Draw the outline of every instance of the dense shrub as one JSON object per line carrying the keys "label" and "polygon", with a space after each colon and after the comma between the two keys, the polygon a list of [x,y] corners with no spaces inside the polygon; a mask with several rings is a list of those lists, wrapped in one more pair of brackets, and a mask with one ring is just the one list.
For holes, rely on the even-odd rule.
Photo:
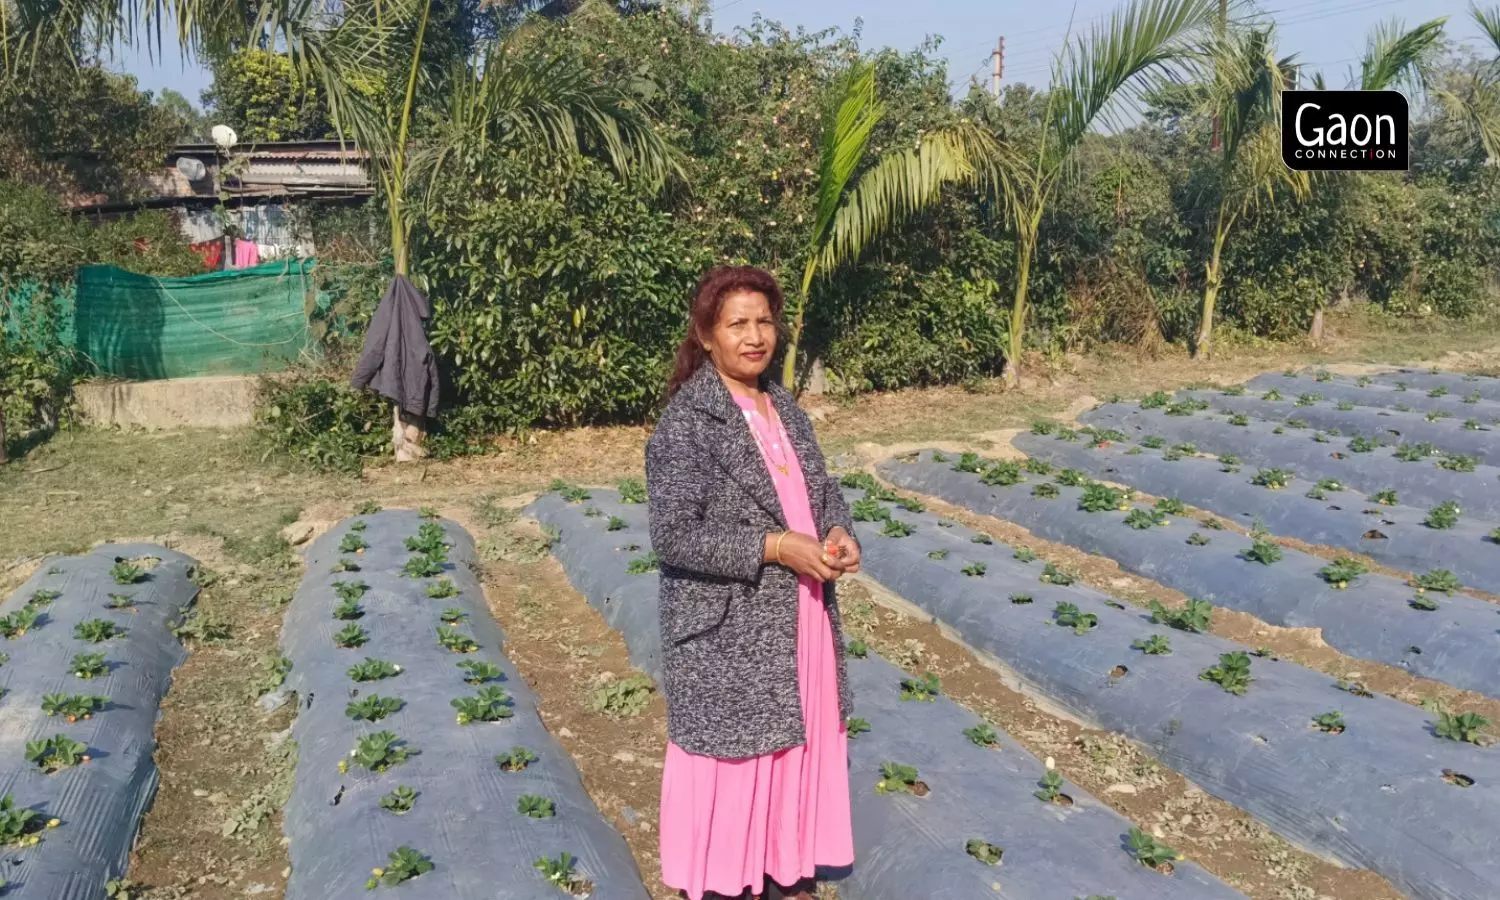
{"label": "dense shrub", "polygon": [[269,446],[315,468],[358,473],[366,458],[377,457],[390,449],[392,437],[392,413],[390,404],[372,392],[352,390],[346,381],[323,373],[305,373],[289,377],[264,379],[260,386],[260,400],[256,414],[257,429]]}

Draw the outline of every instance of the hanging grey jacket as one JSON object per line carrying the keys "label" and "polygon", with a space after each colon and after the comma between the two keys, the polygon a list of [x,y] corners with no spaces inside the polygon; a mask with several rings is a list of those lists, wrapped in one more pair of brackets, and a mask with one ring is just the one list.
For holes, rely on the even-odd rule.
{"label": "hanging grey jacket", "polygon": [[370,388],[392,401],[409,415],[431,417],[438,411],[439,381],[436,363],[424,331],[424,323],[431,315],[429,301],[405,276],[397,275],[383,296],[371,321],[351,381],[355,389]]}
{"label": "hanging grey jacket", "polygon": [[[788,567],[762,563],[765,536],[788,527],[773,482],[742,413],[711,363],[705,363],[671,399],[646,446],[646,467],[652,547],[660,561],[660,623],[669,738],[687,752],[721,758],[747,758],[799,745],[805,740],[797,667],[798,577]],[[764,388],[786,428],[802,469],[819,538],[838,525],[853,536],[853,522],[836,480],[829,473],[809,420],[786,389],[770,383]],[[824,584],[824,601],[831,621],[837,658],[841,716],[850,715],[852,699],[845,671],[840,622],[833,583]]]}

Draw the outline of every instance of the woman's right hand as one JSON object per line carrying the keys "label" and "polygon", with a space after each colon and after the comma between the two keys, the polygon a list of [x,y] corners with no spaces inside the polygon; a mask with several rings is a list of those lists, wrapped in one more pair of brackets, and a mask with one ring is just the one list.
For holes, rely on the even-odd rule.
{"label": "woman's right hand", "polygon": [[[780,563],[799,575],[823,582],[836,580],[844,571],[837,561],[826,562],[830,557],[825,556],[825,548],[820,542],[808,535],[789,531],[784,534],[774,533],[767,536],[765,552],[765,562]],[[778,559],[778,539],[780,543]]]}

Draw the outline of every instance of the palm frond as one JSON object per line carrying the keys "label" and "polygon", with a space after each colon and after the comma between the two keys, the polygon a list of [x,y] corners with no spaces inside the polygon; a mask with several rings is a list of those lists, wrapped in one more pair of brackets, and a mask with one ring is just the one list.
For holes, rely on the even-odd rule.
{"label": "palm frond", "polygon": [[1491,6],[1487,8],[1481,8],[1476,5],[1471,5],[1470,10],[1471,16],[1481,29],[1496,53],[1500,53],[1500,6]]}
{"label": "palm frond", "polygon": [[1404,30],[1399,20],[1382,23],[1371,32],[1354,87],[1368,91],[1407,88],[1420,91],[1425,85],[1427,73],[1435,56],[1442,48],[1446,17],[1441,17]]}
{"label": "palm frond", "polygon": [[1467,133],[1487,160],[1500,159],[1500,86],[1490,79],[1474,77],[1461,87],[1435,86],[1429,88],[1429,96],[1435,103],[1442,117],[1455,123]]}
{"label": "palm frond", "polygon": [[874,66],[867,61],[857,59],[837,80],[830,91],[832,114],[823,134],[813,225],[809,242],[812,250],[804,280],[804,295],[813,273],[813,266],[828,243],[847,187],[863,160],[870,135],[885,115],[885,108],[876,95]]}
{"label": "palm frond", "polygon": [[1241,216],[1264,202],[1268,202],[1280,192],[1286,192],[1298,200],[1304,199],[1310,194],[1311,184],[1309,173],[1290,169],[1282,160],[1279,127],[1273,122],[1265,122],[1257,129],[1243,137],[1237,155],[1236,165],[1225,188],[1226,201]]}
{"label": "palm frond", "polygon": [[1290,57],[1279,59],[1275,56],[1275,37],[1271,27],[1239,29],[1221,36],[1212,47],[1212,73],[1205,99],[1204,114],[1218,117],[1223,150],[1222,164],[1226,171],[1234,167],[1240,144],[1267,124],[1275,124],[1279,118],[1281,94],[1296,78],[1296,62]]}
{"label": "palm frond", "polygon": [[1088,35],[1072,41],[1055,63],[1054,156],[1061,160],[1098,123],[1112,124],[1114,111],[1162,79],[1179,77],[1195,54],[1193,47],[1207,37],[1218,15],[1215,0],[1134,0],[1114,12],[1106,22],[1094,26]]}

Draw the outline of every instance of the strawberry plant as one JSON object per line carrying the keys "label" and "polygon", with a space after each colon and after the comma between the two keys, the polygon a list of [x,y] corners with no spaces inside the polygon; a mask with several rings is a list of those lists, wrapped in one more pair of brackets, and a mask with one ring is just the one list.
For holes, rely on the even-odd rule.
{"label": "strawberry plant", "polygon": [[410,749],[393,733],[387,730],[359,736],[355,748],[349,753],[354,764],[375,772],[384,772],[391,767],[404,763],[417,752]]}
{"label": "strawberry plant", "polygon": [[840,479],[840,485],[845,488],[858,489],[868,492],[879,488],[879,484],[872,475],[862,472],[853,472],[843,475]]}
{"label": "strawberry plant", "polygon": [[1129,507],[1126,498],[1123,492],[1098,483],[1091,483],[1084,489],[1079,502],[1079,508],[1089,512],[1099,512],[1111,510],[1118,510],[1122,511]]}
{"label": "strawberry plant", "polygon": [[998,866],[1001,862],[1004,851],[1002,847],[989,843],[977,838],[966,840],[965,849],[966,853],[982,863],[991,866]]}
{"label": "strawberry plant", "polygon": [[1303,393],[1295,400],[1295,405],[1299,407],[1305,407],[1314,405],[1324,399],[1322,395],[1315,393]]}
{"label": "strawberry plant", "polygon": [[337,597],[342,601],[346,602],[359,600],[368,590],[368,585],[361,581],[348,582],[341,580],[333,582],[332,587]]}
{"label": "strawberry plant", "polygon": [[1153,635],[1148,638],[1135,640],[1131,646],[1149,655],[1167,655],[1171,653],[1169,639],[1163,635]]}
{"label": "strawberry plant", "polygon": [[1368,567],[1357,560],[1347,557],[1339,557],[1318,571],[1318,575],[1326,582],[1338,590],[1345,590],[1351,581],[1368,571]]}
{"label": "strawberry plant", "polygon": [[1143,446],[1152,449],[1161,449],[1166,445],[1166,441],[1161,437],[1153,435],[1148,435],[1140,439],[1139,443]]}
{"label": "strawberry plant", "polygon": [[570,894],[577,896],[586,896],[592,892],[592,884],[574,872],[575,860],[569,853],[563,852],[556,858],[540,858],[533,865],[548,883]]}
{"label": "strawberry plant", "polygon": [[1355,404],[1347,401],[1341,401],[1337,403],[1337,409],[1341,411],[1351,411],[1355,409]]}
{"label": "strawberry plant", "polygon": [[51,738],[26,742],[24,759],[28,762],[36,764],[44,773],[50,774],[90,761],[86,745],[60,734]]}
{"label": "strawberry plant", "polygon": [[1253,542],[1251,547],[1241,552],[1240,557],[1246,560],[1268,565],[1272,564],[1283,558],[1283,552],[1279,546],[1267,540],[1258,539]]}
{"label": "strawberry plant", "polygon": [[1449,594],[1456,592],[1462,588],[1462,584],[1451,571],[1444,569],[1436,569],[1415,577],[1409,583],[1420,591],[1434,591]]}
{"label": "strawberry plant", "polygon": [[350,601],[346,600],[339,603],[335,608],[333,613],[333,617],[338,620],[345,621],[354,621],[363,617],[364,611],[361,605],[356,601]]}
{"label": "strawberry plant", "polygon": [[915,531],[915,527],[906,522],[892,518],[887,518],[884,523],[880,533],[883,537],[899,538],[908,536]]}
{"label": "strawberry plant", "polygon": [[103,654],[89,653],[79,653],[74,656],[69,665],[70,670],[75,677],[85,680],[91,680],[108,674],[108,668]]}
{"label": "strawberry plant", "polygon": [[1428,391],[1427,396],[1431,398],[1437,398],[1446,396],[1448,393],[1447,387],[1439,386]]}
{"label": "strawberry plant", "polygon": [[643,504],[647,502],[646,485],[638,478],[627,478],[619,481],[617,487],[621,502],[628,504]]}
{"label": "strawberry plant", "polygon": [[1181,516],[1186,514],[1186,507],[1181,501],[1174,498],[1161,498],[1156,501],[1153,508],[1158,512],[1167,515],[1174,515]]}
{"label": "strawberry plant", "polygon": [[991,748],[996,747],[999,742],[998,733],[987,723],[982,722],[974,726],[964,729],[962,733],[969,741],[977,746]]}
{"label": "strawberry plant", "polygon": [[1031,594],[1021,593],[1013,593],[1008,596],[1010,601],[1013,605],[1025,605],[1033,603],[1034,599]]}
{"label": "strawberry plant", "polygon": [[982,483],[993,486],[1010,486],[1025,480],[1019,463],[1011,460],[993,462],[979,475]]}
{"label": "strawberry plant", "polygon": [[1160,511],[1150,511],[1140,508],[1132,508],[1123,519],[1123,523],[1135,530],[1145,530],[1155,526],[1160,526],[1168,524],[1168,517]]}
{"label": "strawberry plant", "polygon": [[591,708],[596,712],[601,712],[613,718],[623,718],[639,716],[649,705],[654,686],[650,679],[640,674],[634,674],[607,684],[595,690],[590,701]]}
{"label": "strawberry plant", "polygon": [[1236,413],[1230,415],[1227,420],[1230,425],[1244,427],[1248,426],[1250,421],[1248,416],[1244,414]]}
{"label": "strawberry plant", "polygon": [[351,531],[345,533],[338,548],[340,553],[361,553],[370,546],[364,539],[360,533]]}
{"label": "strawberry plant", "polygon": [[1491,722],[1485,717],[1473,712],[1463,713],[1455,716],[1447,712],[1439,712],[1439,717],[1434,726],[1435,737],[1461,742],[1465,742],[1483,746],[1487,740],[1483,732]]}
{"label": "strawberry plant", "polygon": [[393,887],[418,877],[433,870],[434,864],[417,851],[409,847],[403,846],[389,854],[387,865],[383,868],[372,869],[372,876],[366,883],[366,888],[372,890],[382,885]]}
{"label": "strawberry plant", "polygon": [[608,520],[606,530],[612,532],[621,531],[628,527],[625,520],[617,516],[611,515]]}
{"label": "strawberry plant", "polygon": [[1070,574],[1057,568],[1053,564],[1049,563],[1045,565],[1043,572],[1040,574],[1040,580],[1045,583],[1061,586],[1071,585],[1074,581],[1074,577]]}
{"label": "strawberry plant", "polygon": [[61,596],[61,592],[56,590],[49,589],[37,590],[30,596],[26,602],[26,606],[40,609],[51,605],[55,600]]}
{"label": "strawberry plant", "polygon": [[1428,596],[1419,594],[1408,601],[1408,605],[1414,609],[1421,611],[1435,611],[1439,608],[1439,604],[1435,600]]}
{"label": "strawberry plant", "polygon": [[1357,386],[1362,387],[1367,387],[1374,382],[1370,376],[1360,376],[1356,381]]}
{"label": "strawberry plant", "polygon": [[910,793],[919,797],[927,795],[928,791],[927,785],[920,781],[918,770],[914,767],[888,761],[882,763],[880,769],[881,777],[876,786],[876,794],[902,792]]}
{"label": "strawberry plant", "polygon": [[1034,420],[1031,424],[1030,429],[1032,434],[1043,436],[1054,434],[1059,424],[1052,420]]}
{"label": "strawberry plant", "polygon": [[359,565],[351,559],[344,557],[334,564],[330,570],[333,573],[359,572],[361,570]]}
{"label": "strawberry plant", "polygon": [[1452,414],[1444,411],[1433,411],[1425,414],[1426,421],[1431,422],[1437,422],[1444,419],[1452,417]]}
{"label": "strawberry plant", "polygon": [[472,722],[494,722],[510,718],[514,715],[512,707],[513,701],[503,689],[493,686],[479,688],[475,696],[456,698],[450,701],[450,705],[457,711],[456,720],[459,725],[466,725]]}
{"label": "strawberry plant", "polygon": [[437,556],[445,553],[448,546],[445,532],[442,526],[432,522],[424,522],[418,529],[417,535],[405,538],[404,546],[409,552],[425,554],[431,556]]}
{"label": "strawberry plant", "polygon": [[962,567],[961,571],[964,575],[972,577],[981,577],[985,574],[987,567],[985,563],[979,562],[970,562]]}
{"label": "strawberry plant", "polygon": [[985,545],[991,545],[994,543],[993,539],[989,534],[981,532],[982,533],[977,533],[971,538],[971,542],[973,543]]}
{"label": "strawberry plant", "polygon": [[1315,726],[1326,733],[1333,734],[1340,734],[1344,732],[1346,727],[1344,719],[1340,711],[1334,710],[1314,716],[1312,720]]}
{"label": "strawberry plant", "polygon": [[1200,673],[1200,679],[1218,684],[1224,691],[1236,695],[1244,695],[1253,679],[1250,674],[1251,663],[1248,654],[1242,651],[1221,654],[1219,664],[1209,668]]}
{"label": "strawberry plant", "polygon": [[984,464],[982,458],[976,452],[963,452],[952,468],[956,471],[973,474],[977,474],[981,471]]}
{"label": "strawberry plant", "polygon": [[1084,487],[1090,484],[1091,480],[1082,472],[1078,470],[1069,468],[1064,468],[1058,472],[1054,479],[1056,483],[1066,486],[1079,487]]}
{"label": "strawberry plant", "polygon": [[443,573],[443,559],[431,555],[417,554],[408,559],[402,570],[402,575],[411,578],[424,578],[437,576]]}
{"label": "strawberry plant", "polygon": [[1221,471],[1227,473],[1235,473],[1239,472],[1242,464],[1240,458],[1233,454],[1221,454],[1218,458],[1221,465]]}
{"label": "strawberry plant", "polygon": [[1290,483],[1294,476],[1291,472],[1277,468],[1261,469],[1250,479],[1253,485],[1265,487],[1271,490],[1279,490],[1284,488]]}
{"label": "strawberry plant", "polygon": [[106,609],[115,610],[134,610],[134,596],[116,593],[109,593],[107,601],[104,605]]}
{"label": "strawberry plant", "polygon": [[1165,391],[1157,390],[1140,401],[1140,408],[1145,409],[1165,408],[1171,401],[1170,396]]}
{"label": "strawberry plant", "polygon": [[1220,393],[1224,396],[1241,396],[1246,393],[1246,389],[1241,385],[1232,385],[1222,389]]}
{"label": "strawberry plant", "polygon": [[439,645],[451,652],[463,654],[474,652],[478,649],[478,644],[470,637],[449,626],[439,626],[436,630]]}
{"label": "strawberry plant", "polygon": [[137,583],[143,580],[146,576],[145,570],[132,562],[124,560],[117,560],[110,570],[111,577],[115,583],[122,585],[128,585]]}
{"label": "strawberry plant", "polygon": [[518,746],[505,753],[496,757],[497,766],[504,772],[512,773],[522,771],[532,763],[537,761],[538,757],[533,752],[526,748]]}
{"label": "strawberry plant", "polygon": [[1375,695],[1366,687],[1361,682],[1350,680],[1346,678],[1338,678],[1334,684],[1337,689],[1342,690],[1355,696],[1366,698],[1371,698]]}
{"label": "strawberry plant", "polygon": [[1427,527],[1440,530],[1453,528],[1457,523],[1461,509],[1455,501],[1446,501],[1430,509],[1424,522]]}
{"label": "strawberry plant", "polygon": [[551,799],[536,795],[523,795],[518,799],[517,810],[520,815],[535,819],[544,819],[554,817],[556,813],[554,803]]}
{"label": "strawberry plant", "polygon": [[455,607],[449,607],[441,611],[439,615],[440,621],[447,625],[457,625],[464,621],[468,616],[468,612],[461,608]]}
{"label": "strawberry plant", "polygon": [[1331,381],[1333,377],[1331,373],[1326,370],[1318,370],[1314,375],[1315,381],[1322,383]]}
{"label": "strawberry plant", "polygon": [[424,594],[431,599],[447,599],[458,595],[459,591],[453,581],[447,578],[439,578],[425,587]]}
{"label": "strawberry plant", "polygon": [[1127,844],[1131,854],[1142,865],[1168,875],[1173,869],[1172,861],[1179,859],[1177,852],[1169,846],[1157,840],[1152,835],[1132,826],[1127,837]]}
{"label": "strawberry plant", "polygon": [[1262,400],[1270,402],[1276,402],[1284,399],[1282,394],[1277,390],[1273,388],[1262,395]]}
{"label": "strawberry plant", "polygon": [[11,794],[5,794],[0,800],[0,846],[27,846],[37,844],[40,839],[37,834],[48,827],[55,827],[56,820],[44,821],[39,813],[32,809],[16,807]]}
{"label": "strawberry plant", "polygon": [[1491,543],[1500,544],[1500,527],[1498,527],[1491,530],[1491,531],[1487,536],[1487,538]]}
{"label": "strawberry plant", "polygon": [[1061,493],[1055,484],[1047,483],[1041,483],[1034,486],[1031,492],[1032,496],[1042,499],[1056,499]]}
{"label": "strawberry plant", "polygon": [[890,512],[875,499],[866,497],[855,500],[851,507],[851,515],[856,522],[875,522],[890,519]]}
{"label": "strawberry plant", "polygon": [[1445,470],[1463,473],[1471,473],[1475,471],[1478,464],[1478,459],[1472,456],[1453,454],[1445,456],[1437,462],[1437,466]]}
{"label": "strawberry plant", "polygon": [[347,673],[351,679],[357,682],[368,682],[381,680],[399,675],[401,671],[401,667],[387,661],[367,657],[365,660],[351,667]]}
{"label": "strawberry plant", "polygon": [[933,450],[931,453],[931,462],[938,463],[949,461],[947,455],[937,450]]}
{"label": "strawberry plant", "polygon": [[1398,381],[1394,383],[1394,390],[1398,392],[1403,392],[1407,391],[1409,386],[1407,382],[1403,381]]}
{"label": "strawberry plant", "polygon": [[372,694],[361,699],[353,701],[346,705],[346,716],[357,721],[377,722],[399,711],[404,707],[404,702],[400,698],[390,697],[383,697]]}
{"label": "strawberry plant", "polygon": [[101,711],[109,704],[111,698],[76,694],[72,695],[56,693],[43,695],[41,710],[49,717],[61,717],[69,724],[82,720],[91,719],[94,712]]}
{"label": "strawberry plant", "polygon": [[1378,438],[1368,437],[1359,435],[1352,438],[1348,444],[1348,449],[1354,453],[1369,453],[1382,446],[1382,442]]}
{"label": "strawberry plant", "polygon": [[591,499],[591,495],[588,490],[571,484],[559,478],[552,481],[549,485],[548,491],[559,493],[563,500],[570,503],[579,503]]}
{"label": "strawberry plant", "polygon": [[1415,462],[1427,457],[1436,455],[1439,450],[1431,443],[1424,442],[1415,444],[1402,444],[1398,446],[1394,453],[1395,458],[1403,462]]}
{"label": "strawberry plant", "polygon": [[373,500],[365,500],[354,506],[354,515],[373,515],[381,511],[381,506]]}
{"label": "strawberry plant", "polygon": [[419,517],[430,521],[438,519],[440,515],[439,511],[435,507],[427,506],[421,506],[418,511]]}
{"label": "strawberry plant", "polygon": [[1029,563],[1035,561],[1037,557],[1034,552],[1027,548],[1023,547],[1017,547],[1013,553],[1013,559],[1022,563]]}
{"label": "strawberry plant", "polygon": [[1193,546],[1207,546],[1212,540],[1199,532],[1193,531],[1186,540],[1186,543]]}
{"label": "strawberry plant", "polygon": [[1044,475],[1051,474],[1054,468],[1051,464],[1039,458],[1033,457],[1028,457],[1024,463],[1024,467],[1027,472],[1034,474]]}
{"label": "strawberry plant", "polygon": [[659,570],[659,559],[654,551],[649,551],[645,556],[632,559],[627,565],[626,573],[630,575],[641,575]]}
{"label": "strawberry plant", "polygon": [[1082,613],[1076,605],[1068,602],[1059,602],[1054,606],[1053,617],[1054,622],[1060,626],[1072,628],[1076,634],[1083,635],[1097,626],[1097,616],[1092,613]]}
{"label": "strawberry plant", "polygon": [[1273,428],[1271,433],[1275,435],[1280,435],[1285,433],[1285,427],[1281,425],[1278,425]]}
{"label": "strawberry plant", "polygon": [[927,558],[938,561],[945,560],[949,555],[949,551],[945,549],[939,549],[930,551]]}
{"label": "strawberry plant", "polygon": [[335,646],[344,649],[356,649],[367,643],[369,639],[368,633],[358,624],[350,623],[335,634],[333,640]]}
{"label": "strawberry plant", "polygon": [[1213,606],[1209,601],[1198,599],[1189,599],[1183,608],[1174,610],[1167,608],[1157,600],[1151,601],[1150,607],[1153,622],[1179,630],[1201,633],[1208,631],[1212,620]]}
{"label": "strawberry plant", "polygon": [[387,794],[380,798],[379,803],[380,808],[398,815],[403,815],[413,809],[417,796],[417,792],[408,786],[400,785]]}
{"label": "strawberry plant", "polygon": [[1368,496],[1371,501],[1381,505],[1392,506],[1397,505],[1399,501],[1397,491],[1390,489],[1384,489]]}
{"label": "strawberry plant", "polygon": [[1477,390],[1466,395],[1462,398],[1462,402],[1466,404],[1477,404],[1482,400],[1482,396]]}
{"label": "strawberry plant", "polygon": [[1482,425],[1477,419],[1469,418],[1463,422],[1462,427],[1464,430],[1471,431],[1477,431],[1482,430]]}
{"label": "strawberry plant", "polygon": [[928,672],[919,678],[904,678],[900,684],[900,699],[904,701],[912,701],[933,702],[940,693],[940,679],[936,674]]}
{"label": "strawberry plant", "polygon": [[1208,404],[1203,401],[1188,399],[1167,406],[1164,411],[1166,415],[1182,417],[1191,416],[1196,412],[1208,408]]}
{"label": "strawberry plant", "polygon": [[1321,432],[1315,432],[1313,436],[1313,441],[1320,443],[1330,443],[1331,441],[1328,435]]}
{"label": "strawberry plant", "polygon": [[478,660],[465,660],[458,663],[457,667],[464,673],[464,682],[476,685],[492,681],[503,680],[503,672],[498,666],[492,663]]}
{"label": "strawberry plant", "polygon": [[1411,412],[1411,408],[1409,405],[1398,403],[1393,405],[1393,409],[1399,412]]}
{"label": "strawberry plant", "polygon": [[36,608],[24,607],[0,618],[0,634],[7,639],[14,639],[24,636],[27,631],[37,626],[41,614]]}
{"label": "strawberry plant", "polygon": [[1034,792],[1034,796],[1043,802],[1066,806],[1072,806],[1072,799],[1060,791],[1065,783],[1059,773],[1051,769],[1047,769],[1039,783],[1041,789]]}
{"label": "strawberry plant", "polygon": [[121,636],[126,633],[124,629],[107,620],[101,619],[92,619],[78,623],[74,629],[74,637],[79,640],[91,643],[101,643]]}
{"label": "strawberry plant", "polygon": [[849,717],[845,723],[845,728],[846,734],[849,739],[856,739],[859,735],[870,731],[871,727],[868,721],[857,717]]}

